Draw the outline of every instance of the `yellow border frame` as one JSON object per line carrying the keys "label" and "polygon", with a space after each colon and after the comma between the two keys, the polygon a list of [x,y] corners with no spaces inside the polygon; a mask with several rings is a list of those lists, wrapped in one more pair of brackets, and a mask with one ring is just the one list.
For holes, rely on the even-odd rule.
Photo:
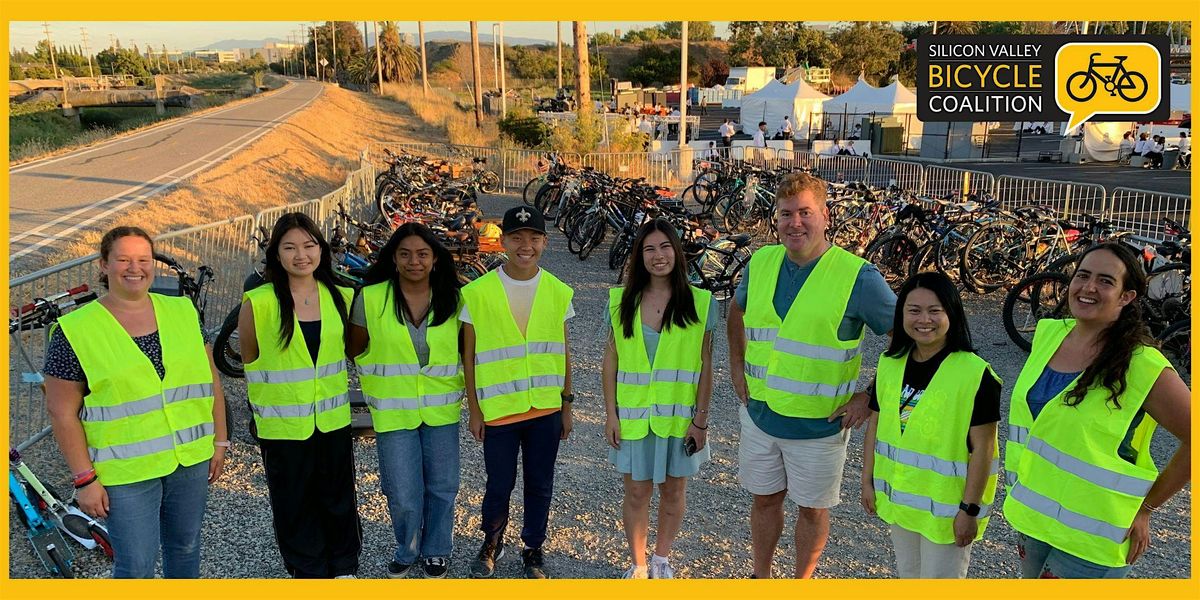
{"label": "yellow border frame", "polygon": [[[721,20],[744,15],[766,20],[832,21],[854,19],[891,20],[1065,20],[1086,17],[1098,20],[1190,20],[1194,35],[1200,22],[1200,4],[1192,0],[1175,0],[1159,6],[1116,0],[1064,0],[1051,4],[1041,0],[1011,0],[1002,3],[927,0],[919,4],[882,0],[804,3],[781,0],[760,0],[752,6],[712,0],[692,0],[683,6],[642,2],[605,2],[603,6],[590,6],[558,0],[522,0],[515,2],[460,0],[454,4],[405,6],[405,0],[359,0],[350,4],[312,0],[202,0],[192,3],[151,0],[69,0],[46,5],[8,0],[0,11],[0,40],[7,51],[10,21],[77,20],[185,21],[190,20],[360,20],[364,18],[451,19],[530,21],[579,18],[590,20],[664,20],[678,18]],[[116,581],[9,580],[8,519],[0,545],[0,592],[9,598],[47,597],[118,598],[122,600],[151,595],[175,598],[251,597],[328,598],[348,592],[365,596],[408,595],[478,598],[482,593],[495,598],[527,598],[535,596],[611,597],[620,593],[669,594],[684,597],[735,597],[740,594],[772,595],[807,594],[822,598],[868,597],[1083,597],[1101,599],[1200,597],[1195,561],[1198,546],[1194,536],[1191,542],[1193,562],[1190,580],[1067,581],[975,580],[951,581],[874,580],[759,581],[743,580],[681,580],[671,584],[595,580],[534,582],[520,581],[410,581],[362,580],[355,582],[264,580]],[[9,183],[7,173],[0,180],[0,193],[7,213]],[[4,105],[1,131],[8,136],[8,107]],[[1200,179],[1193,174],[1191,192],[1194,199],[1200,191]],[[0,219],[0,233],[8,237],[8,218]],[[8,51],[0,57],[0,69],[7,73]],[[8,288],[2,288],[0,305],[8,306]],[[0,262],[0,276],[8,277],[8,261]],[[1195,532],[1197,507],[1192,497],[1192,527]],[[7,431],[8,411],[3,410],[0,421]],[[1200,98],[1200,89],[1193,87],[1193,107]],[[1193,464],[1200,452],[1193,445]],[[7,384],[7,369],[0,377]],[[7,143],[2,152],[7,163]],[[1192,228],[1200,221],[1193,215]]]}

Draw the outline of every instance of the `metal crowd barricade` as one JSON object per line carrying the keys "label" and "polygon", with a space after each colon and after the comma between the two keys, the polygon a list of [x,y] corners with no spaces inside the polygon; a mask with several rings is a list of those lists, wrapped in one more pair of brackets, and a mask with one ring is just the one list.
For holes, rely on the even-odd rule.
{"label": "metal crowd barricade", "polygon": [[1132,188],[1118,187],[1113,189],[1108,201],[1106,216],[1116,227],[1133,231],[1138,238],[1147,241],[1164,241],[1166,225],[1162,219],[1168,218],[1185,225],[1190,221],[1190,195],[1170,194]]}
{"label": "metal crowd barricade", "polygon": [[864,157],[844,155],[836,155],[832,156],[817,156],[817,175],[828,182],[847,182],[866,181],[867,177],[869,164],[868,159]]}
{"label": "metal crowd barricade", "polygon": [[1038,205],[1054,209],[1062,219],[1073,219],[1085,214],[1100,216],[1105,210],[1106,191],[1102,186],[1094,184],[1003,175],[996,179],[995,192],[996,198],[1004,208],[1014,208],[1027,205]]}
{"label": "metal crowd barricade", "polygon": [[[42,378],[41,371],[45,358],[48,330],[44,328],[10,333],[9,372],[9,419],[10,445],[21,452],[50,433],[50,424],[41,389]],[[97,254],[91,254],[14,279],[10,281],[10,307],[17,309],[31,303],[36,299],[51,296],[87,284],[92,291],[103,292],[98,279]]]}
{"label": "metal crowd barricade", "polygon": [[255,219],[248,214],[236,218],[190,228],[162,235],[155,239],[156,250],[177,260],[194,277],[198,268],[203,265],[212,268],[214,277],[207,290],[207,302],[205,306],[204,325],[206,333],[214,333],[220,326],[225,315],[240,302],[243,280],[251,267],[258,248],[250,241],[255,232]]}
{"label": "metal crowd barricade", "polygon": [[679,180],[679,150],[669,152],[659,153],[629,152],[625,153],[590,153],[582,156],[584,166],[590,167],[615,177],[634,178],[645,178],[649,184],[679,189],[691,182]]}
{"label": "metal crowd barricade", "polygon": [[965,169],[936,166],[925,166],[924,171],[924,179],[921,193],[935,197],[955,196],[959,198],[964,198],[969,194],[993,194],[995,189],[995,177],[990,173]]}
{"label": "metal crowd barricade", "polygon": [[867,185],[879,188],[887,188],[894,185],[905,191],[917,192],[921,190],[924,177],[924,166],[918,162],[889,159],[869,158],[866,180]]}
{"label": "metal crowd barricade", "polygon": [[775,154],[775,158],[779,166],[788,168],[794,170],[803,169],[816,172],[819,158],[815,153],[805,151],[780,149]]}

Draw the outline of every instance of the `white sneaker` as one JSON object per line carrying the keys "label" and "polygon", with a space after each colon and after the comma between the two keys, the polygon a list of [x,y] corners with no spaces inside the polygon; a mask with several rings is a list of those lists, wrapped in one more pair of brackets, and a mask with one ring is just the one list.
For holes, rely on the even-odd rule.
{"label": "white sneaker", "polygon": [[641,566],[633,565],[622,576],[623,579],[648,579],[648,570],[646,566]]}
{"label": "white sneaker", "polygon": [[656,579],[674,579],[674,571],[669,562],[654,562],[652,561],[649,566],[649,578]]}
{"label": "white sneaker", "polygon": [[334,579],[357,579],[357,577],[353,574],[346,574],[348,575],[343,575],[335,576]]}

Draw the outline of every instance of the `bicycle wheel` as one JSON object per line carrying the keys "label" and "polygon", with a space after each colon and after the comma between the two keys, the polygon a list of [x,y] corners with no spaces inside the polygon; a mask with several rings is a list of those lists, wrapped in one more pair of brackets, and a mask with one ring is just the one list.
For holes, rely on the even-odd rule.
{"label": "bicycle wheel", "polygon": [[746,217],[751,213],[751,207],[746,205],[743,198],[731,195],[725,198],[716,212],[721,214],[723,227],[717,227],[725,233],[735,233],[741,231]]}
{"label": "bicycle wheel", "polygon": [[721,284],[717,289],[713,290],[713,297],[719,302],[726,306],[735,296],[736,290],[744,275],[744,271],[750,260],[751,253],[747,248],[744,253],[735,253],[727,265],[728,276],[722,276],[722,280]]}
{"label": "bicycle wheel", "polygon": [[998,289],[1011,281],[1025,268],[1024,263],[1027,233],[1016,225],[1011,223],[995,223],[977,230],[967,242],[963,251],[961,266],[961,279],[979,293],[987,293]]}
{"label": "bicycle wheel", "polygon": [[621,269],[628,259],[636,233],[627,228],[621,230],[614,239],[610,247],[608,265],[610,270],[614,270]]}
{"label": "bicycle wheel", "polygon": [[1092,98],[1095,94],[1097,90],[1097,83],[1095,78],[1088,71],[1079,71],[1074,73],[1067,79],[1066,88],[1069,97],[1078,102],[1084,102]]}
{"label": "bicycle wheel", "polygon": [[534,199],[537,193],[545,182],[545,177],[540,175],[531,179],[524,185],[522,192],[522,200],[525,205],[530,206],[534,206]]}
{"label": "bicycle wheel", "polygon": [[480,190],[485,193],[490,194],[494,194],[499,193],[501,185],[500,177],[494,172],[489,170],[483,173],[480,177]]}
{"label": "bicycle wheel", "polygon": [[92,538],[105,555],[110,559],[114,559],[114,553],[107,530],[97,524],[93,524],[89,526],[88,530]]}
{"label": "bicycle wheel", "polygon": [[1165,264],[1155,268],[1148,274],[1147,293],[1143,300],[1143,316],[1155,334],[1159,333],[1177,320],[1190,318],[1190,264],[1177,262]]}
{"label": "bicycle wheel", "polygon": [[62,550],[56,547],[51,547],[46,550],[46,554],[53,566],[56,575],[65,579],[74,579],[71,565],[62,554]]}
{"label": "bicycle wheel", "polygon": [[1191,340],[1190,335],[1191,319],[1187,318],[1178,321],[1169,326],[1157,337],[1163,354],[1171,363],[1184,382],[1190,387],[1190,369],[1191,359],[1190,344]]}
{"label": "bicycle wheel", "polygon": [[867,261],[875,264],[889,285],[894,291],[898,291],[907,278],[911,262],[918,249],[915,243],[904,234],[895,234],[876,241],[866,250],[864,257]]}
{"label": "bicycle wheel", "polygon": [[860,217],[853,217],[845,220],[828,234],[832,244],[859,255],[865,250],[865,242],[870,236],[870,228],[867,220]]}
{"label": "bicycle wheel", "polygon": [[602,243],[606,236],[608,227],[607,222],[602,214],[597,212],[593,221],[589,226],[582,234],[584,236],[580,248],[579,259],[584,260],[590,256],[591,252]]}
{"label": "bicycle wheel", "polygon": [[386,179],[377,187],[376,196],[376,202],[377,210],[381,218],[384,222],[391,223],[393,217],[399,210],[399,205],[402,192],[397,182],[391,179]]}
{"label": "bicycle wheel", "polygon": [[472,281],[482,276],[488,272],[488,268],[484,264],[477,260],[470,259],[466,259],[457,263],[458,271],[461,276],[465,279],[464,283]]}
{"label": "bicycle wheel", "polygon": [[1139,72],[1133,72],[1127,71],[1124,76],[1119,79],[1116,84],[1116,91],[1120,97],[1129,102],[1136,102],[1142,99],[1148,93],[1148,85],[1147,78]]}
{"label": "bicycle wheel", "polygon": [[213,357],[215,365],[220,372],[227,376],[237,378],[245,378],[244,369],[240,352],[240,344],[237,327],[240,310],[240,305],[230,312],[225,319],[220,330],[213,343]]}
{"label": "bicycle wheel", "polygon": [[1066,317],[1068,312],[1068,291],[1070,276],[1060,272],[1044,272],[1022,280],[1006,294],[1002,311],[1005,330],[1014,344],[1026,352],[1030,350],[1037,322],[1042,319],[1058,319]]}
{"label": "bicycle wheel", "polygon": [[935,253],[936,243],[930,242],[920,247],[912,258],[909,263],[908,276],[911,277],[919,273],[929,271],[935,270]]}

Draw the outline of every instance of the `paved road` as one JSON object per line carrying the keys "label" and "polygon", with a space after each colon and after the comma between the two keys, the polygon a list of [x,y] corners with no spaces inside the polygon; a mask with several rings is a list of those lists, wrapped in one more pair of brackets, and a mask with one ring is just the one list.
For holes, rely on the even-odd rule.
{"label": "paved road", "polygon": [[10,169],[10,261],[35,252],[46,252],[76,235],[82,229],[128,206],[163,192],[187,178],[218,163],[262,136],[311,103],[321,92],[321,83],[294,81],[283,89],[271,95],[192,117],[177,119],[152,129],[64,155],[24,164]]}

